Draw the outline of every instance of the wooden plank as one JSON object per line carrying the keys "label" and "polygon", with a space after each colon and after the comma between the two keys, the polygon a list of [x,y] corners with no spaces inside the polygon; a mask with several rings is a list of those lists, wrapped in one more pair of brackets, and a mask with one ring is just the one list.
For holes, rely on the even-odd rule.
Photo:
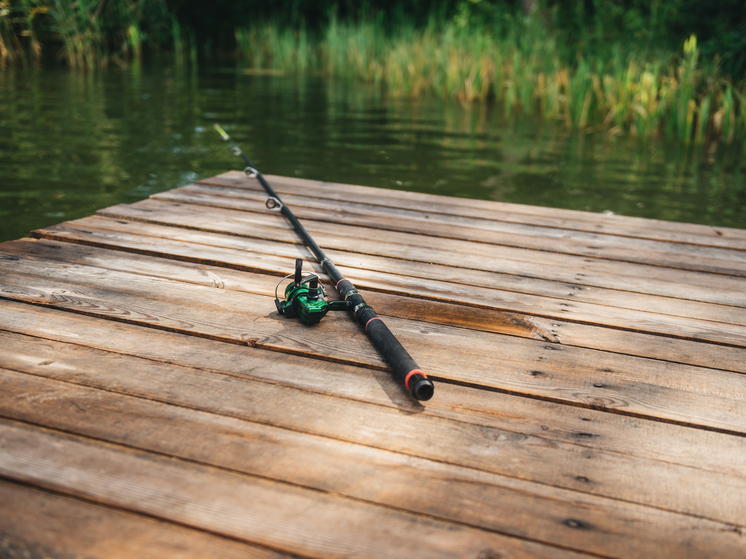
{"label": "wooden plank", "polygon": [[200,559],[206,557],[217,557],[228,559],[276,559],[297,557],[162,521],[11,482],[0,480],[0,499],[5,513],[0,513],[0,556],[10,559],[22,558],[35,559],[130,559],[134,557],[167,557],[173,559]]}
{"label": "wooden plank", "polygon": [[[372,404],[243,379],[89,349],[52,347],[53,355],[42,349],[45,344],[26,343],[25,349],[15,351],[17,369],[106,390],[302,432],[511,477],[603,497],[609,497],[741,525],[745,517],[746,477],[741,469],[735,475],[675,465],[668,461],[643,459],[600,448],[596,450],[574,442],[566,443],[520,432],[509,421],[507,430],[456,419],[445,419],[423,413],[402,413],[401,406]],[[116,411],[103,405],[104,393],[86,399],[84,390],[72,389],[68,412],[49,410],[39,416],[39,406],[54,406],[65,390],[55,385],[46,392],[55,396],[13,398],[3,405],[1,415],[49,423],[68,430],[64,413],[71,413],[86,423],[103,424],[93,418],[94,408],[105,407],[100,413],[107,415]],[[22,395],[31,381],[25,384],[8,370],[3,377],[4,390],[11,394],[18,389]],[[720,460],[734,464],[739,462],[744,450],[731,454],[732,443],[715,450]],[[689,444],[688,430],[679,426],[677,440],[683,443],[682,453],[701,454],[700,449]],[[293,361],[277,356],[266,360],[271,369],[287,371]],[[115,424],[130,441],[132,435],[124,426],[130,424],[136,433],[147,429],[134,419]],[[172,410],[168,438],[176,437],[175,425],[182,425],[187,419]],[[632,443],[643,434],[634,427],[625,429]],[[167,425],[144,412],[144,421],[156,425]],[[164,426],[152,433],[156,441],[164,438]],[[532,418],[534,432],[540,433],[545,430]],[[570,409],[558,410],[558,415],[578,413]],[[471,400],[460,400],[460,407],[472,406]],[[235,448],[229,445],[224,452],[235,453]],[[187,429],[187,437],[200,430]],[[177,437],[174,444],[187,444]],[[576,440],[593,437],[575,436]]]}
{"label": "wooden plank", "polygon": [[[543,282],[554,287],[544,305],[551,311],[559,305],[558,301],[586,302],[604,307],[625,308],[649,313],[700,319],[727,324],[746,325],[746,313],[736,307],[700,303],[665,297],[650,296],[613,290],[582,288],[554,282]],[[196,276],[184,265],[179,266],[179,276],[174,278],[173,269],[177,264],[148,260],[144,261],[140,256],[114,255],[109,251],[102,251],[97,248],[77,245],[61,245],[40,239],[36,242],[19,241],[4,243],[0,248],[3,254],[27,259],[31,258],[73,264],[90,262],[105,268],[131,271],[140,270],[144,273],[168,275],[163,269],[170,266],[172,279],[180,279],[184,276]],[[505,289],[485,288],[478,285],[465,285],[366,270],[360,275],[362,282],[355,277],[357,285],[410,296],[417,296],[457,303],[460,309],[465,305],[496,308],[495,300],[500,298]],[[238,273],[216,267],[209,273],[243,278],[241,290],[271,295],[278,280],[261,275]],[[294,258],[276,258],[274,266],[259,264],[262,270],[281,277],[294,268]],[[326,277],[322,270],[313,263],[307,263],[305,267],[313,267],[322,279]],[[199,283],[205,283],[204,271],[196,274]],[[168,252],[162,252],[164,257],[168,257]],[[149,241],[142,239],[143,246]],[[517,282],[519,287],[526,282]],[[560,315],[561,309],[553,314]]]}
{"label": "wooden plank", "polygon": [[[383,189],[353,185],[345,185],[305,179],[267,175],[266,177],[281,196],[293,195],[323,198],[329,200],[365,203],[386,208],[402,208],[428,212],[542,226],[666,241],[734,248],[742,247],[746,237],[745,230],[694,224],[688,224],[634,217],[602,214],[557,208],[550,208],[492,201],[463,199],[436,195]],[[240,170],[226,173],[197,181],[199,185],[211,185],[252,191],[263,191],[256,179],[248,179]]]}
{"label": "wooden plank", "polygon": [[[686,303],[682,304],[679,299],[668,301],[642,294],[633,295],[628,292],[622,292],[615,290],[595,290],[564,285],[550,284],[550,288],[555,287],[551,296],[580,301],[588,301],[626,308],[647,309],[657,309],[657,305],[664,308],[658,311],[669,314],[686,313]],[[712,319],[726,322],[730,320],[719,316],[731,314],[735,320],[746,320],[746,315],[738,309],[721,308],[711,308]],[[508,288],[505,284],[513,283],[522,292],[531,287],[524,279],[513,276],[503,275],[501,283],[502,290]],[[191,198],[181,193],[188,186],[156,196],[158,199],[171,200],[183,200]],[[422,235],[431,232],[435,225],[429,220],[423,220],[428,222],[418,230],[412,229]],[[343,217],[337,212],[328,212],[327,220],[333,222],[344,221]],[[465,239],[470,239],[468,230],[460,226],[456,231],[456,235]],[[300,208],[297,213],[300,218],[316,218],[315,214],[308,216],[305,208]],[[533,284],[547,289],[546,283],[534,280]],[[624,248],[639,253],[639,248],[634,246],[628,247]],[[559,240],[564,246],[570,243],[560,236]],[[624,245],[629,244],[629,239],[621,239]],[[669,287],[668,293],[672,295],[677,294]],[[689,254],[693,258],[700,258],[695,254]],[[713,256],[710,249],[706,249],[709,255]],[[209,199],[201,203],[208,204]],[[735,253],[738,258],[742,255]],[[373,221],[379,218],[374,216]],[[449,226],[449,231],[454,228]]]}
{"label": "wooden plank", "polygon": [[[55,375],[58,368],[74,371],[78,365],[75,360],[89,347],[148,360],[265,382],[402,410],[406,413],[428,415],[513,432],[547,441],[567,443],[590,449],[618,453],[732,475],[744,475],[738,457],[746,453],[746,438],[727,435],[587,409],[569,408],[560,404],[444,383],[438,387],[438,396],[423,406],[407,397],[389,373],[336,364],[331,368],[328,363],[289,355],[281,355],[282,367],[274,367],[276,355],[251,348],[177,334],[146,329],[131,325],[46,309],[3,300],[0,304],[0,328],[32,337],[33,352],[16,349],[0,355],[0,366],[36,374]],[[57,364],[60,358],[70,366]],[[11,338],[3,337],[9,348]],[[220,361],[216,362],[213,355],[221,355]]]}
{"label": "wooden plank", "polygon": [[[433,279],[508,290],[554,296],[540,289],[547,284],[567,284],[568,293],[581,288],[603,288],[629,294],[658,295],[741,307],[746,306],[746,296],[740,288],[741,279],[672,270],[659,278],[625,276],[621,277],[607,272],[597,273],[580,264],[578,268],[513,261],[504,259],[492,270],[481,270],[452,267],[448,263],[440,264],[393,257],[371,255],[332,249],[326,252],[333,255],[336,263],[345,268],[379,270],[398,275]],[[35,231],[31,236],[103,246],[113,246],[143,252],[153,248],[153,241],[148,239],[145,246],[141,246],[141,236],[158,238],[161,245],[178,258],[184,251],[183,243],[189,243],[193,251],[202,249],[208,262],[242,262],[234,265],[251,266],[274,255],[289,254],[314,259],[309,251],[288,237],[288,242],[197,231],[123,219],[109,219],[95,216]],[[193,245],[205,245],[215,249],[209,254],[206,248]],[[242,251],[249,251],[254,255],[250,259]],[[539,291],[530,287],[539,281]],[[652,275],[659,270],[644,270]],[[232,252],[225,249],[239,249]]]}
{"label": "wooden plank", "polygon": [[[438,289],[428,290],[422,280],[406,282],[398,276],[365,271],[355,281],[359,287],[376,287],[389,291],[397,287],[405,296],[364,290],[366,299],[380,314],[462,327],[581,347],[604,350],[731,371],[746,372],[746,356],[743,349],[658,337],[653,338],[637,332],[624,332],[556,319],[544,319],[534,316],[491,308],[471,307],[433,299],[443,292],[451,301],[460,289],[438,285]],[[205,265],[194,255],[196,266],[178,261],[158,259],[145,259],[141,256],[78,245],[60,245],[53,241],[38,240],[19,243],[7,243],[1,246],[6,255],[0,258],[13,258],[9,254],[19,254],[25,257],[42,257],[51,261],[77,262],[99,267],[209,286],[273,296],[276,279],[223,267]],[[258,258],[254,265],[280,277],[294,266],[294,259],[277,257],[271,260]],[[140,245],[145,250],[153,243],[142,238]],[[321,277],[325,277],[317,265],[310,264]],[[418,294],[428,299],[424,301],[417,298]],[[170,252],[160,252],[165,258]],[[722,306],[712,306],[720,311]],[[725,317],[733,316],[724,312]]]}
{"label": "wooden plank", "polygon": [[[543,486],[365,447],[169,406],[149,400],[136,399],[33,377],[4,373],[11,389],[12,409],[5,405],[2,414],[62,430],[260,476],[466,524],[579,551],[601,554],[608,557],[659,556],[699,558],[709,553],[722,557],[745,551],[746,545],[730,526],[613,500],[596,498]],[[168,438],[152,430],[153,424],[170,425]],[[583,526],[583,538],[578,538],[578,528]],[[195,433],[199,433],[199,442],[193,442]],[[494,514],[498,503],[502,514]],[[449,499],[440,497],[447,490]]]}
{"label": "wooden plank", "polygon": [[0,476],[118,507],[291,553],[323,558],[410,557],[475,557],[488,551],[500,557],[579,557],[579,554],[531,542],[390,509],[290,485],[111,445],[93,444],[88,440],[1,420],[0,433],[4,447],[0,459]]}
{"label": "wooden plank", "polygon": [[[479,269],[488,269],[488,261],[495,259],[509,259],[569,267],[586,263],[594,271],[606,269],[613,273],[636,276],[644,275],[643,269],[658,269],[658,277],[670,268],[740,277],[746,276],[746,252],[728,251],[735,255],[729,259],[708,257],[703,254],[676,254],[634,251],[628,255],[611,251],[602,246],[592,246],[580,251],[551,252],[529,248],[468,242],[463,240],[429,237],[426,243],[419,234],[349,226],[344,224],[306,220],[304,226],[320,246],[338,249],[353,246],[361,252],[455,265],[453,255],[458,255],[458,266]],[[97,215],[120,219],[132,219],[161,224],[268,239],[295,238],[291,228],[280,214],[248,212],[211,207],[209,214],[200,206],[148,199],[134,204],[115,206],[97,211]],[[557,251],[570,244],[565,241],[557,244]],[[698,248],[705,253],[716,249]],[[362,238],[366,240],[363,246],[358,240]]]}
{"label": "wooden plank", "polygon": [[[446,326],[392,318],[386,322],[415,359],[434,379],[447,379],[589,407],[735,433],[746,433],[746,404],[741,396],[746,392],[746,375],[678,366],[673,374],[666,363]],[[384,369],[388,368],[356,324],[342,316],[314,326],[314,336],[307,336],[308,329],[274,314],[272,297],[185,284],[107,270],[104,275],[96,271],[43,263],[35,276],[22,275],[24,264],[34,265],[33,261],[9,261],[5,268],[14,274],[0,280],[0,297],[7,298],[204,337],[353,364]]]}
{"label": "wooden plank", "polygon": [[[710,345],[705,343],[647,335],[632,331],[612,330],[556,318],[547,319],[510,311],[472,309],[463,309],[461,317],[468,312],[476,315],[477,326],[467,326],[581,347],[585,347],[706,367],[716,366],[721,369],[746,373],[746,362],[742,348]],[[202,270],[205,266],[206,282],[200,285],[226,285],[231,269],[277,273],[281,278],[288,269],[289,259],[300,256],[308,258],[307,250],[296,245],[289,247],[297,252],[293,255],[289,254],[287,258],[208,246],[198,242],[190,243],[159,238],[157,244],[148,237],[87,227],[83,229],[77,225],[72,229],[55,228],[61,233],[48,235],[57,240],[73,241],[95,246],[130,251],[136,254],[181,260],[199,265]],[[367,275],[366,270],[356,269],[353,277],[356,285],[368,287],[373,283],[358,278]],[[431,265],[422,265],[421,277],[435,276],[442,271]],[[232,237],[210,239],[214,244],[226,240],[239,246],[242,242]],[[386,277],[385,282],[389,289],[393,289],[397,274]],[[507,331],[495,317],[506,316]],[[238,281],[238,290],[247,290],[245,283]],[[279,244],[274,252],[281,253],[286,245]],[[191,232],[185,231],[190,240],[209,240],[194,238]],[[215,236],[211,234],[193,233],[195,237]],[[477,273],[471,272],[469,277],[478,280]],[[376,297],[375,293],[367,292],[367,297]],[[157,261],[149,259],[148,266]],[[409,291],[412,283],[404,286]],[[439,267],[444,271],[449,271],[447,267]],[[175,229],[164,227],[168,232]],[[143,227],[159,227],[148,225]]]}
{"label": "wooden plank", "polygon": [[[565,229],[542,227],[436,214],[429,214],[414,210],[381,211],[375,206],[337,202],[330,204],[328,201],[291,195],[283,198],[299,219],[364,228],[363,237],[371,236],[367,229],[412,233],[424,238],[431,237],[468,241],[477,249],[483,244],[508,246],[557,253],[597,257],[628,262],[641,262],[658,266],[682,267],[682,259],[695,259],[699,264],[704,260],[715,266],[728,266],[734,262],[746,262],[746,242],[742,243],[741,250],[672,242],[667,242],[576,231],[571,234]],[[244,198],[225,196],[219,191],[209,191],[209,187],[192,185],[153,195],[151,199],[222,209],[266,213],[264,202],[266,196],[255,192]]]}
{"label": "wooden plank", "polygon": [[[557,318],[637,331],[645,331],[695,340],[710,341],[739,346],[746,345],[746,329],[742,325],[700,320],[619,308],[559,299],[552,299],[513,292],[503,291],[459,284],[449,285],[421,280],[416,282],[408,281],[404,286],[393,290],[399,292],[412,287],[419,288],[426,286],[425,293],[431,297],[436,294],[447,300],[517,312],[529,313],[550,318]],[[302,254],[306,250],[294,245],[292,251]],[[375,288],[389,290],[378,283]],[[399,279],[393,276],[391,280]],[[336,256],[333,252],[330,257]]]}

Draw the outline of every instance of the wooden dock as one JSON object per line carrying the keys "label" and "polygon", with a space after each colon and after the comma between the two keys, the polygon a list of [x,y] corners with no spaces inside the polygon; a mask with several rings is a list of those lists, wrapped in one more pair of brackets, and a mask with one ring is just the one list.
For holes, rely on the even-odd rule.
{"label": "wooden dock", "polygon": [[332,313],[312,328],[277,315],[272,294],[279,278],[293,270],[295,257],[310,257],[282,216],[266,209],[259,184],[232,171],[134,204],[101,209],[97,215],[32,232],[32,238],[0,244],[0,558],[452,558],[490,559],[583,557],[660,558],[746,558],[746,231],[454,198],[278,177],[267,178],[333,260],[360,289],[436,385],[435,398],[421,405],[404,393],[357,324],[342,313]]}

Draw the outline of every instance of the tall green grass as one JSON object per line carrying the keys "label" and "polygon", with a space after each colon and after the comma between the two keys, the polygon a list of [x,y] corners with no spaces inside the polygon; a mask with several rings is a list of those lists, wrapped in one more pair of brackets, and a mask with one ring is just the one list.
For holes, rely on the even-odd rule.
{"label": "tall green grass", "polygon": [[[26,63],[40,58],[44,50],[51,48],[72,67],[99,68],[112,62],[122,65],[131,60],[140,60],[145,45],[152,50],[173,46],[177,52],[176,38],[172,35],[174,18],[168,9],[164,0],[0,0],[0,63],[5,64],[16,61]],[[190,39],[187,34],[179,38],[182,42]]]}
{"label": "tall green grass", "polygon": [[735,142],[746,139],[746,90],[720,77],[715,66],[703,67],[695,36],[688,38],[681,53],[623,53],[622,47],[608,49],[609,55],[591,60],[580,58],[573,64],[567,62],[567,46],[561,46],[537,17],[516,21],[500,28],[459,26],[458,22],[430,23],[423,29],[401,26],[389,31],[375,21],[341,22],[332,17],[328,26],[313,36],[302,29],[295,32],[271,21],[236,30],[237,51],[250,67],[291,72],[317,71],[328,75],[374,83],[393,96],[412,97],[431,95],[468,102],[500,102],[507,116],[515,113],[532,114],[564,123],[568,128],[608,130],[612,134],[626,134],[645,138],[664,135],[695,145],[709,141]]}
{"label": "tall green grass", "polygon": [[[442,11],[421,25],[379,11],[340,20],[334,11],[308,28],[301,17],[292,25],[277,18],[236,27],[232,38],[240,56],[250,68],[288,72],[313,72],[370,83],[396,97],[436,96],[468,102],[499,102],[506,114],[528,114],[562,122],[566,127],[584,130],[604,129],[611,133],[647,138],[665,134],[689,145],[715,141],[729,143],[746,141],[746,87],[723,77],[711,52],[703,63],[702,50],[692,35],[678,52],[651,49],[652,41],[637,49],[627,35],[608,45],[602,42],[606,23],[584,31],[582,25],[558,27],[546,19],[552,10],[526,17],[511,11],[498,2],[459,2],[455,14]],[[144,50],[173,49],[177,66],[197,62],[197,40],[191,29],[169,11],[165,0],[0,0],[0,63],[37,61],[44,51],[52,49],[72,67],[92,68],[141,60]],[[282,10],[289,10],[296,2],[280,2]],[[210,8],[198,6],[197,15],[204,16]],[[541,6],[560,4],[545,0]],[[202,37],[201,48],[210,43]],[[600,10],[601,0],[593,0]]]}

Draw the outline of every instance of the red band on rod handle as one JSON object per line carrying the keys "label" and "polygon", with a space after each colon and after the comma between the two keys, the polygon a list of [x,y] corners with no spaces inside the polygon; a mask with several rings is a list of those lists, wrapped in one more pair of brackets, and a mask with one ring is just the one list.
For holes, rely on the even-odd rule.
{"label": "red band on rod handle", "polygon": [[418,369],[414,369],[408,373],[405,379],[405,385],[407,389],[411,391],[411,389],[409,385],[409,381],[411,377],[415,374],[419,374],[426,378],[428,377],[426,375],[422,370]]}
{"label": "red band on rod handle", "polygon": [[372,318],[366,322],[365,327],[366,333],[367,331],[368,326],[372,321],[377,320],[381,320],[381,319],[377,317],[374,317]]}

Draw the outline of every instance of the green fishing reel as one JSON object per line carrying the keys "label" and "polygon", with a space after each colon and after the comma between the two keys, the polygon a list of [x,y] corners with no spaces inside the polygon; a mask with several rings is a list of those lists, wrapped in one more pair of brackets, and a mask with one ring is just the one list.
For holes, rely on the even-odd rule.
{"label": "green fishing reel", "polygon": [[[302,271],[303,259],[296,259],[295,272],[284,277],[277,285],[275,291],[275,303],[278,313],[288,318],[299,318],[305,325],[312,325],[317,323],[330,311],[349,310],[350,306],[347,301],[328,301],[323,286],[319,281],[317,275],[311,274],[303,277]],[[282,282],[293,275],[293,282],[288,285],[285,290],[285,300],[281,302],[277,295],[277,290]]]}

